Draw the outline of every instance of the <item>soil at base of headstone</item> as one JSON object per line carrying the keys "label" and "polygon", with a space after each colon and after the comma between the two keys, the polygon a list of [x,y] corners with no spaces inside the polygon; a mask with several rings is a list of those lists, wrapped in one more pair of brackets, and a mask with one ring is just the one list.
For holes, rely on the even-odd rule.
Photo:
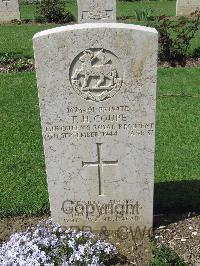
{"label": "soil at base of headstone", "polygon": [[23,215],[25,216],[18,216],[14,217],[2,218],[0,220],[0,243],[1,243],[8,240],[10,236],[11,235],[17,232],[22,232],[29,228],[30,227],[34,227],[39,221],[43,220],[47,220],[49,216],[48,215],[40,216],[33,216],[31,217],[27,216]]}
{"label": "soil at base of headstone", "polygon": [[155,229],[154,233],[154,237],[157,241],[159,243],[162,245],[168,246],[169,248],[173,250],[189,265],[200,266],[200,216],[198,216],[191,218],[187,218],[178,222],[172,223],[167,226],[161,226]]}
{"label": "soil at base of headstone", "polygon": [[[190,265],[200,265],[200,215],[192,218],[186,218],[177,222],[170,223],[170,224],[165,226],[161,226],[165,220],[165,216],[158,222],[154,231],[154,237],[159,244],[165,245],[169,247],[174,251]],[[116,233],[112,233],[107,236],[102,237],[116,246],[118,250],[121,255],[118,257],[118,261],[112,265],[146,265],[146,262],[149,261],[151,255],[150,246],[148,238],[144,237],[141,241],[133,241],[131,236],[123,238],[123,236],[119,237]],[[35,226],[39,221],[48,219],[48,214],[43,216],[38,216],[30,217],[24,216],[5,218],[0,219],[0,242],[7,241],[10,235],[16,232],[24,231],[29,227]]]}
{"label": "soil at base of headstone", "polygon": [[27,65],[19,67],[19,66],[10,65],[6,64],[7,65],[3,64],[0,64],[0,73],[11,73],[22,72],[33,71],[35,70],[34,63],[32,62],[28,63]]}
{"label": "soil at base of headstone", "polygon": [[176,68],[193,67],[200,67],[200,58],[191,58],[187,59],[184,63],[181,63],[175,60],[169,61],[171,62],[167,61],[159,61],[158,63],[158,67],[165,68]]}
{"label": "soil at base of headstone", "polygon": [[[99,238],[104,239],[109,242],[115,245],[119,251],[119,255],[115,261],[108,265],[116,265],[114,266],[123,265],[146,265],[146,262],[149,261],[150,257],[149,241],[147,237],[145,237],[140,241],[136,243],[132,240],[131,236],[127,237],[123,235],[118,235],[115,233],[109,232],[108,235],[100,234],[96,233]],[[0,243],[2,243],[9,240],[9,236],[17,232],[21,232],[26,230],[31,227],[33,227],[37,225],[40,220],[46,220],[50,217],[47,215],[41,216],[35,216],[31,217],[25,216],[9,217],[0,219]]]}

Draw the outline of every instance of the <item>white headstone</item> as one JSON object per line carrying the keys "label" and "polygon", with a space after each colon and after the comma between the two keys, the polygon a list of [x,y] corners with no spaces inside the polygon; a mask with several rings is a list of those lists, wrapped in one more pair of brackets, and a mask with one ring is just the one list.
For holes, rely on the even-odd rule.
{"label": "white headstone", "polygon": [[10,20],[20,20],[20,18],[19,5],[18,0],[0,0],[0,23],[12,21]]}
{"label": "white headstone", "polygon": [[116,230],[121,226],[143,226],[148,228],[152,226],[153,210],[153,202],[155,131],[156,87],[157,55],[157,32],[153,29],[146,27],[122,24],[106,23],[95,23],[66,26],[44,31],[34,36],[34,47],[42,126],[51,213],[55,221],[66,226],[89,226],[94,230],[98,230],[104,225],[110,230]]}
{"label": "white headstone", "polygon": [[91,22],[89,23],[96,22],[106,22],[104,23],[111,22],[116,22],[116,0],[78,0],[78,19],[79,23],[84,23]]}
{"label": "white headstone", "polygon": [[179,16],[188,16],[192,13],[196,11],[198,8],[200,11],[200,0],[177,0],[176,9],[176,15]]}

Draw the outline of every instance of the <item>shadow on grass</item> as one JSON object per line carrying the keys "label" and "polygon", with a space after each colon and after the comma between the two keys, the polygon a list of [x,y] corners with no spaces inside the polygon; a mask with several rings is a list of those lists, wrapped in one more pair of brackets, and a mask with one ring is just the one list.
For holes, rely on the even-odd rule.
{"label": "shadow on grass", "polygon": [[155,183],[154,202],[154,217],[155,223],[157,226],[161,222],[166,224],[178,221],[184,218],[192,216],[200,215],[200,180],[195,180],[191,181],[167,182]]}

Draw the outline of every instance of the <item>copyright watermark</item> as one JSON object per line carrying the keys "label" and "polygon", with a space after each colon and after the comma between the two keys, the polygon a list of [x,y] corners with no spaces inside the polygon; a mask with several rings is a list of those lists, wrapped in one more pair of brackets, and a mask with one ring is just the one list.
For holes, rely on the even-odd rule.
{"label": "copyright watermark", "polygon": [[99,217],[107,215],[111,215],[119,218],[124,216],[133,215],[139,215],[140,213],[140,209],[142,208],[137,201],[133,203],[127,200],[126,201],[122,203],[116,202],[112,202],[112,201],[106,204],[102,204],[94,202],[95,203],[88,203],[80,201],[65,200],[62,205],[62,210],[65,214],[69,215],[78,216],[83,216],[87,218],[91,217],[92,216]]}

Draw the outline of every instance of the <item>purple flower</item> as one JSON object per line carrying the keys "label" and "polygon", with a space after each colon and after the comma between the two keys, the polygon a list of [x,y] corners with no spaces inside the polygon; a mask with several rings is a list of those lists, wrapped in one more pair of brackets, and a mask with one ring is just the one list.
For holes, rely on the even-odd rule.
{"label": "purple flower", "polygon": [[10,239],[7,243],[3,243],[0,247],[0,266],[37,266],[41,265],[46,266],[53,266],[55,261],[60,261],[60,265],[65,266],[74,266],[77,262],[81,265],[89,265],[93,266],[104,265],[100,258],[100,255],[108,256],[114,256],[116,253],[116,248],[110,244],[100,240],[96,240],[95,236],[90,232],[80,232],[65,230],[59,225],[52,222],[51,220],[41,222],[34,228],[28,229],[27,231],[11,235]]}

